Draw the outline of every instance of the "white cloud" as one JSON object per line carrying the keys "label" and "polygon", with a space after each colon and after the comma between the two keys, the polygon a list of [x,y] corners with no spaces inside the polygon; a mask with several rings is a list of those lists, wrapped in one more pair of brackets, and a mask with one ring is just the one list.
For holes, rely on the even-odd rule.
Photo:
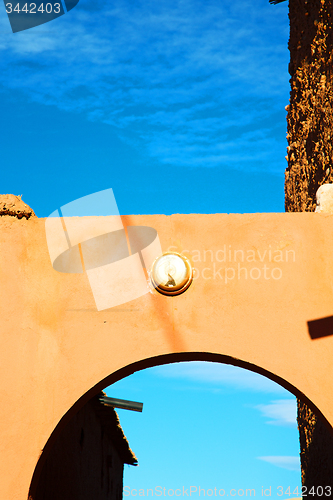
{"label": "white cloud", "polygon": [[260,460],[266,461],[267,462],[278,467],[294,471],[300,471],[300,458],[297,456],[265,456],[261,457],[256,457]]}
{"label": "white cloud", "polygon": [[154,373],[160,376],[195,381],[195,382],[209,384],[216,388],[224,386],[229,386],[245,390],[250,390],[268,393],[290,394],[284,388],[267,378],[251,371],[230,365],[207,362],[195,362],[191,362],[175,363],[154,368]]}
{"label": "white cloud", "polygon": [[292,399],[282,399],[273,401],[268,404],[257,405],[256,408],[259,409],[263,416],[270,419],[266,422],[269,424],[280,425],[297,425],[297,411],[296,398]]}

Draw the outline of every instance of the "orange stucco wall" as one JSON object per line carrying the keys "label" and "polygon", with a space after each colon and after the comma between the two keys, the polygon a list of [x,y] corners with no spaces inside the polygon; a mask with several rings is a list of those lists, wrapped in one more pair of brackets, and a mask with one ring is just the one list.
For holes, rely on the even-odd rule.
{"label": "orange stucco wall", "polygon": [[0,218],[1,325],[0,348],[1,355],[0,374],[1,405],[0,410],[0,498],[6,500],[26,500],[33,473],[42,450],[56,426],[71,408],[78,409],[90,397],[104,386],[139,368],[182,359],[218,360],[249,367],[278,381],[298,395],[304,395],[333,425],[333,336],[311,340],[306,321],[333,315],[333,215],[312,213],[288,213],[284,214],[149,215],[123,216],[124,224],[151,226],[157,230],[163,250],[185,251],[197,271],[192,285],[184,294],[174,297],[166,297],[154,292],[122,305],[97,312],[86,274],[61,274],[52,268],[46,243],[44,219],[18,219],[8,216]]}

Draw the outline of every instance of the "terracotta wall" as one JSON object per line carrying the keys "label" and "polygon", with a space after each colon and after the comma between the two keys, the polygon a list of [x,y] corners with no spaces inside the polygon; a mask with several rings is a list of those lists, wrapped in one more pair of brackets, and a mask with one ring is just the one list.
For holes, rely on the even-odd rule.
{"label": "terracotta wall", "polygon": [[[246,368],[267,376],[306,401],[333,425],[333,345],[331,329],[321,329],[322,318],[333,317],[333,272],[332,259],[333,237],[333,215],[309,213],[271,213],[267,214],[211,214],[138,215],[124,216],[125,226],[147,226],[157,230],[163,251],[174,250],[188,255],[196,269],[194,282],[185,293],[176,297],[166,297],[148,288],[146,294],[124,304],[101,310],[97,309],[87,274],[58,272],[52,269],[45,230],[45,220],[34,217],[18,219],[8,214],[0,218],[0,349],[1,353],[0,374],[1,405],[0,412],[0,500],[27,500],[29,488],[40,468],[36,465],[43,449],[52,449],[54,441],[76,413],[103,388],[138,370],[166,363],[195,360],[227,363]],[[311,335],[309,323],[319,325],[320,337]],[[240,250],[256,258],[235,258],[234,252]],[[92,224],[98,228],[101,220],[97,218]]]}
{"label": "terracotta wall", "polygon": [[[332,75],[333,63],[333,37],[332,28],[333,4],[332,0],[290,0],[289,6],[290,28],[290,38],[289,43],[290,55],[291,95],[287,118],[288,126],[288,166],[286,170],[285,193],[285,211],[314,211],[316,200],[315,194],[320,185],[333,181],[332,165],[333,151],[332,143],[333,137],[333,79]],[[298,399],[298,419],[300,438],[302,473],[302,483],[310,488],[316,486],[333,485],[333,440],[327,429],[306,404]]]}

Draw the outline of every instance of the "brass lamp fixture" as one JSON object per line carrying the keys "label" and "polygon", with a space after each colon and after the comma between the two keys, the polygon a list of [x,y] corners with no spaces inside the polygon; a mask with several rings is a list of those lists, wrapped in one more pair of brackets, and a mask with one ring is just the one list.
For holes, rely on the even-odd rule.
{"label": "brass lamp fixture", "polygon": [[192,267],[189,261],[185,256],[172,252],[166,252],[156,259],[153,264],[151,270],[150,277],[152,284],[157,291],[163,295],[172,296],[178,295],[184,292],[190,285],[193,279],[193,272]]}

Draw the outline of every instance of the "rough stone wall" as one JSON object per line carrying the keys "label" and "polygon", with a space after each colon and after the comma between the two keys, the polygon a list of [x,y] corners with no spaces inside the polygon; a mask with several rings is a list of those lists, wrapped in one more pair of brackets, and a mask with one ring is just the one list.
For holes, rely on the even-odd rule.
{"label": "rough stone wall", "polygon": [[290,0],[289,10],[290,26],[290,38],[289,42],[290,58],[289,70],[291,77],[291,93],[287,119],[288,125],[288,167],[286,171],[285,198],[285,205],[286,211],[313,211],[315,207],[315,194],[319,186],[324,183],[333,181],[332,163],[333,155],[333,89],[332,85],[333,75],[333,35],[332,30],[333,0]]}
{"label": "rough stone wall", "polygon": [[[307,405],[298,400],[298,423],[300,440],[302,475],[302,484],[307,487],[308,493],[314,485],[316,493],[317,486],[333,486],[333,439],[328,430]],[[311,495],[311,498],[317,498],[316,495]]]}
{"label": "rough stone wall", "polygon": [[[314,211],[316,203],[316,192],[320,185],[333,181],[333,61],[333,0],[289,0],[290,38],[289,42],[290,58],[289,72],[291,76],[290,82],[291,86],[290,103],[287,107],[288,141],[288,165],[285,175],[285,211]],[[327,429],[306,404],[298,400],[298,422],[300,438],[302,477],[302,484],[308,488],[320,486],[333,485],[333,438]]]}

